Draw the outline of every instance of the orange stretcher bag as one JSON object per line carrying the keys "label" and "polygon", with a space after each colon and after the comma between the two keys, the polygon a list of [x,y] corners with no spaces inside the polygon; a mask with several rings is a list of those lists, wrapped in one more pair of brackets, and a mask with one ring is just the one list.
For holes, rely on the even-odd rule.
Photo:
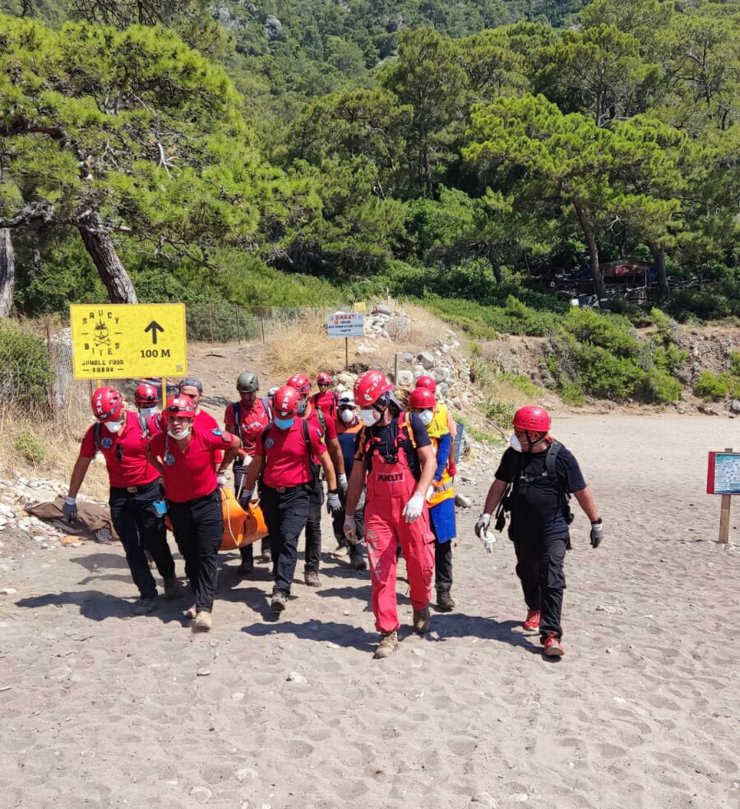
{"label": "orange stretcher bag", "polygon": [[225,551],[234,550],[244,545],[250,544],[267,535],[268,532],[262,511],[257,503],[252,503],[246,511],[239,505],[233,492],[225,487],[221,487],[222,510],[224,525],[224,530],[220,550]]}

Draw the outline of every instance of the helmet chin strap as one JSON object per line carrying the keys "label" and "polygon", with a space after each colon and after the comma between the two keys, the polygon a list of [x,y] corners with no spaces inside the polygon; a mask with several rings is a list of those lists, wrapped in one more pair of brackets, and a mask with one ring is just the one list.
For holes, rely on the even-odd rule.
{"label": "helmet chin strap", "polygon": [[[527,443],[527,449],[523,450],[526,452],[532,452],[538,444],[545,442],[547,446],[552,442],[552,438],[548,433],[543,434],[538,432],[533,432],[526,430],[524,433]],[[531,436],[535,436],[534,440]]]}

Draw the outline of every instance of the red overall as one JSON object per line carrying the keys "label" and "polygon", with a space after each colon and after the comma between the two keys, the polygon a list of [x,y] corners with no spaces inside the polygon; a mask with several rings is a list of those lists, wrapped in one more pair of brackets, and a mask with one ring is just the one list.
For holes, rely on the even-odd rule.
{"label": "red overall", "polygon": [[399,543],[406,563],[411,602],[414,610],[420,611],[427,607],[431,599],[431,586],[434,562],[434,536],[430,528],[428,508],[425,504],[421,517],[411,524],[407,523],[402,512],[417,487],[417,482],[409,466],[403,447],[397,447],[397,462],[389,463],[377,452],[372,454],[371,467],[367,474],[367,495],[365,536],[371,573],[372,590],[371,603],[376,620],[376,629],[380,632],[392,632],[399,628],[396,588],[396,575],[397,567],[396,548]]}

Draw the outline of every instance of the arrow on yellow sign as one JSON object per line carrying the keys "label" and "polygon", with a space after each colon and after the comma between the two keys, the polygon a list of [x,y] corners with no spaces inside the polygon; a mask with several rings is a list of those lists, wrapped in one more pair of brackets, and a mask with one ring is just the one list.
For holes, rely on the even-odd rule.
{"label": "arrow on yellow sign", "polygon": [[157,344],[157,332],[159,331],[163,333],[164,329],[156,320],[152,320],[144,329],[145,332],[151,332],[152,342],[153,346]]}

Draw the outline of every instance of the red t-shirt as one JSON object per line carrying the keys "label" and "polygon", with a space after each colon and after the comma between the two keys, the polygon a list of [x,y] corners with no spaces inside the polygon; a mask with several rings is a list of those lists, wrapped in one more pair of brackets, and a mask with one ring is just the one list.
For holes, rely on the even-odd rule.
{"label": "red t-shirt", "polygon": [[[200,409],[196,414],[194,422],[202,432],[216,430],[220,430],[220,426],[214,417],[202,409]],[[215,466],[219,465],[223,459],[223,452],[219,452],[215,457]]]}
{"label": "red t-shirt", "polygon": [[232,403],[227,406],[224,416],[224,422],[227,429],[236,427],[235,423],[234,404],[239,404],[239,424],[237,432],[242,442],[242,448],[247,455],[254,456],[256,445],[260,440],[263,432],[270,422],[270,415],[261,399],[256,399],[252,407],[247,409],[243,402]]}
{"label": "red t-shirt", "polygon": [[[111,487],[124,488],[149,484],[159,478],[159,473],[146,459],[146,450],[149,438],[141,429],[138,413],[126,410],[124,423],[120,432],[116,434],[111,434],[103,424],[90,426],[83,437],[80,450],[80,457],[93,458],[98,448],[105,460]],[[96,427],[98,428],[98,447],[95,439]]]}
{"label": "red t-shirt", "polygon": [[310,400],[313,408],[322,410],[322,412],[332,419],[336,419],[338,407],[338,394],[333,390],[329,390],[324,392],[319,392],[311,396]]}
{"label": "red t-shirt", "polygon": [[223,457],[223,451],[232,444],[233,436],[218,429],[204,429],[195,418],[190,441],[183,450],[179,449],[174,439],[161,433],[153,437],[149,443],[149,453],[161,459],[163,466],[163,478],[166,498],[175,502],[185,502],[206,496],[217,488],[216,465],[218,456]]}
{"label": "red t-shirt", "polygon": [[[307,483],[313,479],[308,449],[305,440],[302,419],[296,418],[290,428],[282,430],[273,424],[266,434],[264,442],[258,442],[256,448],[256,456],[264,456],[263,475],[264,483],[271,488],[292,487]],[[322,441],[321,432],[308,423],[309,440],[311,445],[311,452],[314,458],[327,451]]]}
{"label": "red t-shirt", "polygon": [[[337,439],[338,436],[336,423],[335,419],[323,413],[320,419],[317,409],[313,408],[306,420],[310,427],[316,430],[325,445],[327,440]],[[318,458],[314,454],[313,461],[318,464]]]}

